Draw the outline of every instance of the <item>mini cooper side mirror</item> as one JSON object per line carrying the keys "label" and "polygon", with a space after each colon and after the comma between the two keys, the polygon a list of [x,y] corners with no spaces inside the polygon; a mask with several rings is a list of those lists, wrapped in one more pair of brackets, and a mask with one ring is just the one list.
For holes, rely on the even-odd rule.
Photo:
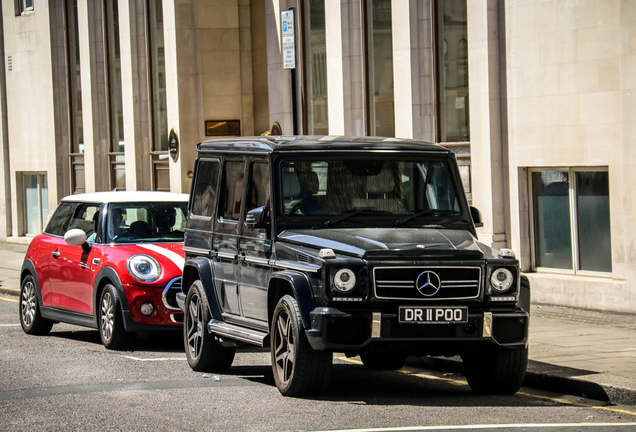
{"label": "mini cooper side mirror", "polygon": [[245,226],[251,229],[258,228],[265,228],[267,225],[268,209],[265,205],[248,211],[244,222]]}
{"label": "mini cooper side mirror", "polygon": [[482,218],[481,213],[478,209],[472,206],[470,206],[470,213],[475,226],[475,227],[479,228],[484,226]]}
{"label": "mini cooper side mirror", "polygon": [[80,229],[71,229],[65,233],[64,238],[65,242],[71,246],[81,246],[86,243],[87,237],[86,233]]}

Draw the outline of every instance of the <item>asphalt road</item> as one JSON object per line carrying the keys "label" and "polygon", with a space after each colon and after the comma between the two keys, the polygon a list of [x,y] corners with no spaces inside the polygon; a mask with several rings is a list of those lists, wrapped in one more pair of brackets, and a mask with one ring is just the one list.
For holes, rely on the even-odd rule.
{"label": "asphalt road", "polygon": [[38,337],[24,334],[19,326],[17,297],[2,295],[0,299],[0,430],[148,430],[157,431],[192,430],[243,431],[340,430],[380,428],[379,430],[541,430],[624,431],[636,429],[636,408],[612,405],[523,388],[517,395],[504,397],[478,396],[472,393],[462,377],[414,368],[391,372],[366,371],[359,362],[334,356],[334,369],[328,393],[319,398],[284,398],[278,392],[272,379],[268,352],[239,352],[228,374],[194,373],[186,363],[180,334],[142,337],[132,351],[108,351],[101,346],[98,332],[64,324],[55,325],[50,336]]}

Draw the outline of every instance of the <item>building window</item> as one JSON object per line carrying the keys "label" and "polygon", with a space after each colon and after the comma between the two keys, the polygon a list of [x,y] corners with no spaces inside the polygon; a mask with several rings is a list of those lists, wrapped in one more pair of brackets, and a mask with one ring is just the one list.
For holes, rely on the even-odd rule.
{"label": "building window", "polygon": [[563,170],[538,170],[531,172],[533,244],[534,252],[534,267],[554,269],[576,274],[588,272],[601,273],[608,273],[612,271],[610,216],[609,203],[609,178],[608,171],[603,169],[565,169]]}
{"label": "building window", "polygon": [[304,42],[305,46],[304,67],[304,86],[307,103],[306,108],[306,121],[305,130],[307,134],[328,135],[328,126],[327,72],[326,53],[325,7],[324,0],[305,0],[303,4],[304,9]]}
{"label": "building window", "polygon": [[24,14],[28,12],[32,12],[34,9],[34,0],[16,0],[16,16],[19,16]]}
{"label": "building window", "polygon": [[366,47],[368,80],[367,84],[368,106],[368,121],[367,130],[368,135],[383,136],[395,136],[394,107],[392,28],[391,0],[366,0]]}
{"label": "building window", "polygon": [[470,142],[468,91],[468,52],[467,19],[467,0],[438,0],[436,4],[437,28],[437,58],[438,128],[437,138],[439,142]]}
{"label": "building window", "polygon": [[118,13],[118,0],[103,0],[107,41],[106,45],[107,53],[108,82],[110,143],[108,156],[110,164],[110,189],[125,190],[125,157],[122,92],[121,61],[119,28]]}
{"label": "building window", "polygon": [[166,91],[166,66],[165,62],[162,0],[148,0],[149,30],[149,45],[150,49],[149,66],[151,89],[152,111],[152,146],[153,190],[170,191],[168,140],[167,98]]}
{"label": "building window", "polygon": [[42,232],[45,226],[49,211],[48,204],[48,187],[46,174],[36,173],[24,173],[22,179],[24,190],[24,203],[25,235],[36,235]]}

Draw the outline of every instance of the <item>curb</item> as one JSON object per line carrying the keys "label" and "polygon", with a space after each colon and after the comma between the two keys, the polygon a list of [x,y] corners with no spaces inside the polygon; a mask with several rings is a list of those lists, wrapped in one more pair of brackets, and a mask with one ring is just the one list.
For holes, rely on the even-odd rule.
{"label": "curb", "polygon": [[[523,386],[543,390],[611,403],[636,406],[636,388],[602,382],[597,382],[579,377],[551,374],[550,369],[554,370],[555,366],[529,360],[526,375]],[[409,357],[406,363],[412,366],[430,369],[442,372],[448,372],[464,374],[462,362],[459,357],[448,358],[426,357]],[[603,374],[587,375],[588,376],[598,376]],[[610,382],[612,377],[608,375]]]}

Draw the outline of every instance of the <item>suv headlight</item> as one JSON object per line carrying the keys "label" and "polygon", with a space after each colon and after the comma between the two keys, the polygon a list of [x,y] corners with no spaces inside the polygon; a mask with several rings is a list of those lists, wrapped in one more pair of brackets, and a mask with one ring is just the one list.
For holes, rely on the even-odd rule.
{"label": "suv headlight", "polygon": [[509,270],[505,268],[498,268],[492,272],[490,279],[491,286],[495,292],[502,293],[508,291],[512,286],[514,279],[513,273]]}
{"label": "suv headlight", "polygon": [[342,268],[336,272],[333,278],[333,284],[336,289],[341,292],[344,293],[350,292],[356,285],[356,277],[353,271],[347,268]]}
{"label": "suv headlight", "polygon": [[147,255],[132,255],[127,261],[127,269],[131,276],[136,279],[143,282],[151,282],[157,279],[161,273],[161,268],[159,263],[153,258]]}

